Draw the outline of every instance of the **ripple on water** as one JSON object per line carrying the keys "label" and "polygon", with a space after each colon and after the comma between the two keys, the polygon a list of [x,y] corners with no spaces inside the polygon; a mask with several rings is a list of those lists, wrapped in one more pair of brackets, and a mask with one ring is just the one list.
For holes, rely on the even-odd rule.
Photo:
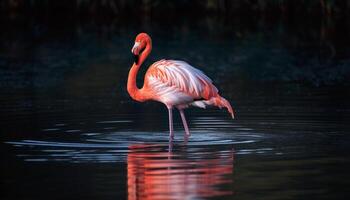
{"label": "ripple on water", "polygon": [[[233,124],[233,122],[228,120],[227,121],[213,117],[198,117],[193,120],[194,127],[191,131],[191,136],[188,140],[184,138],[183,131],[175,131],[175,140],[169,147],[168,132],[114,131],[118,124],[133,123],[133,120],[103,120],[92,123],[102,125],[91,129],[87,126],[80,126],[82,123],[57,123],[46,129],[42,129],[43,133],[47,132],[58,133],[48,135],[47,139],[33,140],[7,141],[6,143],[14,146],[20,152],[17,156],[29,162],[34,161],[38,162],[57,161],[80,162],[125,162],[128,153],[130,153],[130,146],[141,145],[143,152],[151,151],[168,152],[170,148],[173,151],[183,151],[201,154],[206,153],[213,154],[222,147],[242,146],[242,148],[236,148],[237,154],[261,154],[273,152],[273,149],[269,148],[262,149],[256,148],[254,144],[263,141],[266,135],[256,132],[251,128]],[[199,126],[205,126],[211,128],[199,127]],[[83,123],[88,125],[90,123]]]}
{"label": "ripple on water", "polygon": [[[169,145],[167,132],[114,132],[112,133],[82,133],[79,141],[62,141],[62,138],[46,140],[27,140],[13,141],[5,142],[20,149],[20,157],[24,158],[25,161],[34,161],[38,162],[55,161],[86,162],[125,162],[126,157],[129,152],[129,146],[140,144],[148,145],[145,151],[150,150],[149,147],[155,148],[156,146],[158,151],[168,152]],[[255,137],[249,137],[249,135],[243,135],[235,136],[233,134],[222,132],[204,132],[194,131],[188,141],[186,142],[183,137],[177,136],[173,143],[174,147],[174,151],[185,148],[189,152],[199,152],[203,153],[203,149],[211,153],[221,146],[231,146],[239,144],[243,144],[254,143],[260,141]]]}

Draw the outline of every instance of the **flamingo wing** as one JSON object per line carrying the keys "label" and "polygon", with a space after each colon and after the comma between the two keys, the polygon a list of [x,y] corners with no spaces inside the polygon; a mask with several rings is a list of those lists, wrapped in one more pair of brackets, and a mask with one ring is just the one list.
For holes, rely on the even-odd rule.
{"label": "flamingo wing", "polygon": [[162,60],[153,64],[148,70],[145,77],[145,83],[147,87],[152,89],[152,91],[156,97],[159,97],[168,95],[177,95],[173,98],[183,98],[183,103],[187,103],[184,101],[193,101],[193,99],[209,99],[217,94],[218,92],[217,88],[212,84],[212,80],[208,77],[201,71],[193,67],[187,63],[183,61],[171,60]]}

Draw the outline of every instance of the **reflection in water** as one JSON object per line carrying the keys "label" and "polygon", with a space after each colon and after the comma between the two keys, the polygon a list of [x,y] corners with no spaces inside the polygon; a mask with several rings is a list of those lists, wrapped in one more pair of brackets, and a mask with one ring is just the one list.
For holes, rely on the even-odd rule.
{"label": "reflection in water", "polygon": [[130,150],[127,157],[128,200],[143,199],[189,199],[204,198],[218,196],[232,195],[232,180],[234,156],[232,147],[212,152],[204,150],[206,148],[200,148],[195,151],[188,151],[185,145],[182,150],[174,148],[173,152],[169,152],[159,147],[142,144],[138,144],[129,146]]}

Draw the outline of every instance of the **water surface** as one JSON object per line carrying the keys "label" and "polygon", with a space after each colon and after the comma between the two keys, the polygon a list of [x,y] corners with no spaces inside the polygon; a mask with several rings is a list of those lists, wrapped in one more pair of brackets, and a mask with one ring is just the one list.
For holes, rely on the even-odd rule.
{"label": "water surface", "polygon": [[[230,100],[237,113],[237,119],[232,120],[224,110],[212,109],[203,110],[191,108],[186,111],[192,136],[186,140],[179,115],[175,115],[175,140],[169,144],[167,110],[157,102],[136,103],[130,99],[125,88],[127,73],[132,62],[131,49],[137,25],[125,26],[116,30],[113,24],[99,32],[86,25],[67,27],[61,31],[45,30],[46,26],[39,23],[35,32],[27,35],[2,33],[1,38],[4,45],[0,53],[1,119],[1,151],[4,157],[1,166],[2,199],[227,199],[347,199],[349,156],[349,118],[350,105],[348,81],[349,73],[349,49],[331,40],[309,41],[282,26],[271,29],[232,28],[219,33],[212,31],[213,27],[225,27],[222,23],[214,24],[204,20],[197,30],[190,31],[191,25],[186,23],[172,27],[172,35],[157,24],[145,28],[153,37],[154,50],[146,64],[161,58],[182,59],[201,69],[212,78],[224,97]],[[335,55],[329,53],[332,48],[337,50]],[[306,35],[314,31],[306,30]],[[140,85],[144,75],[140,75]]]}

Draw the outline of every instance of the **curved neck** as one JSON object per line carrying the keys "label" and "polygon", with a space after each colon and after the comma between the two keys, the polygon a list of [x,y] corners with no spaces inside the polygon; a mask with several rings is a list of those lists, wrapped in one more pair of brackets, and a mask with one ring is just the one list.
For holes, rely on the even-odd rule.
{"label": "curved neck", "polygon": [[130,96],[135,100],[140,101],[144,101],[145,99],[143,94],[137,86],[136,82],[137,76],[138,70],[139,72],[140,67],[151,52],[152,46],[150,42],[147,42],[145,49],[141,54],[137,63],[133,63],[133,64],[129,72],[127,86],[127,90]]}

